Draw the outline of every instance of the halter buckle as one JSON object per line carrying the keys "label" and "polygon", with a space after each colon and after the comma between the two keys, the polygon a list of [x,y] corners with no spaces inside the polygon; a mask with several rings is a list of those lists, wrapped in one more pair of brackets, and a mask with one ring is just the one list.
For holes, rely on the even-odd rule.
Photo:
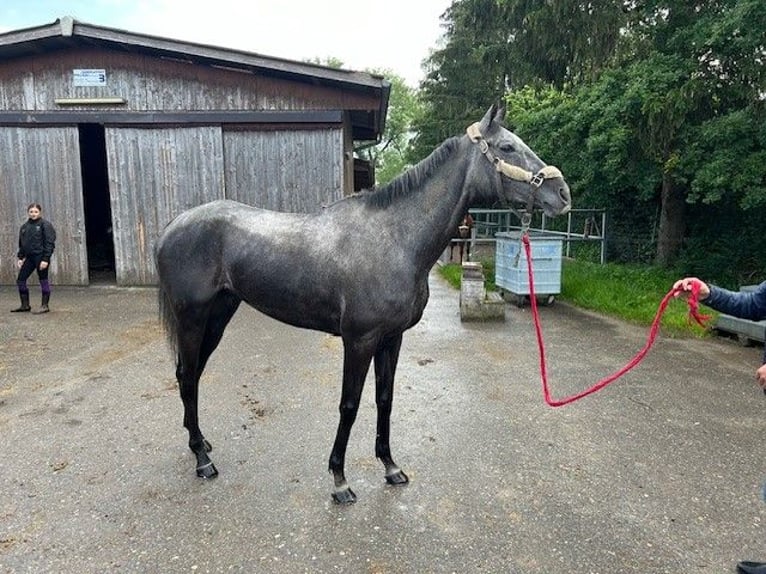
{"label": "halter buckle", "polygon": [[530,183],[533,187],[538,188],[544,183],[545,177],[542,173],[542,171],[540,171],[532,176]]}

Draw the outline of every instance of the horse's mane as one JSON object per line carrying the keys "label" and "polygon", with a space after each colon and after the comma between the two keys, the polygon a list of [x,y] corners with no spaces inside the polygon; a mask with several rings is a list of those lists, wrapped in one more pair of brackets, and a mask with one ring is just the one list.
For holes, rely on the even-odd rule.
{"label": "horse's mane", "polygon": [[431,176],[435,169],[443,164],[456,148],[459,140],[457,136],[446,140],[427,157],[414,166],[408,169],[388,183],[384,185],[366,190],[352,196],[365,201],[368,206],[375,208],[386,208],[399,197],[404,196],[418,188]]}

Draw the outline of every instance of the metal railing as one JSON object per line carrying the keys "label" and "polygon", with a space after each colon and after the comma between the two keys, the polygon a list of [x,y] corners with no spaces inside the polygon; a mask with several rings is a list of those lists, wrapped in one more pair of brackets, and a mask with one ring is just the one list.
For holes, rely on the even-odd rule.
{"label": "metal railing", "polygon": [[[566,231],[559,231],[552,229],[547,229],[546,224],[550,221],[543,213],[541,217],[541,231],[547,234],[558,235],[562,237],[566,247],[565,255],[569,258],[571,243],[582,241],[600,243],[600,263],[605,264],[606,246],[606,211],[603,209],[589,209],[572,209],[567,214],[567,222]],[[573,219],[577,214],[582,214],[582,231],[578,233],[573,228]]]}
{"label": "metal railing", "polygon": [[[530,231],[560,237],[565,245],[565,256],[570,258],[572,244],[579,242],[599,243],[599,259],[601,264],[605,264],[606,246],[606,211],[602,209],[572,209],[566,214],[566,226],[560,225],[561,218],[553,220],[540,213],[534,214]],[[521,229],[521,223],[515,212],[508,210],[486,209],[470,209],[469,211],[475,222],[469,239],[452,239],[453,244],[465,243],[469,242],[473,245],[495,243],[495,234],[499,232],[517,231]]]}

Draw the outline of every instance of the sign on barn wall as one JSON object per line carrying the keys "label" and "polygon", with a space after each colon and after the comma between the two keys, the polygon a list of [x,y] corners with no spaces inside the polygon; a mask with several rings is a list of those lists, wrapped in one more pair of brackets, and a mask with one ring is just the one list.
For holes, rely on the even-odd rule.
{"label": "sign on barn wall", "polygon": [[73,69],[73,85],[77,87],[101,87],[107,85],[105,69]]}

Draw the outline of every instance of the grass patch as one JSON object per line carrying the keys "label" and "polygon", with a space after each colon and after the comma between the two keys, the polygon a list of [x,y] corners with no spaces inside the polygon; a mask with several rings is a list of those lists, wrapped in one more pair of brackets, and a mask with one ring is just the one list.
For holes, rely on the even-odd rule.
{"label": "grass patch", "polygon": [[[602,264],[565,258],[562,267],[562,290],[557,299],[585,309],[640,325],[650,326],[661,301],[680,276],[677,272],[646,265],[632,265]],[[663,316],[661,324],[662,332],[667,335],[701,337],[710,333],[688,319],[688,307],[684,299],[679,298],[670,302]],[[440,272],[453,287],[459,289],[462,272],[460,264],[447,264],[439,268]],[[496,290],[494,279],[494,260],[482,261],[487,289]],[[713,324],[717,312],[703,307],[702,313],[711,317],[709,324]]]}
{"label": "grass patch", "polygon": [[[562,291],[560,298],[576,306],[641,325],[651,325],[660,303],[680,275],[676,272],[651,266],[607,264],[603,265],[576,260],[564,259],[562,271]],[[707,333],[695,323],[689,323],[688,308],[685,300],[679,298],[670,302],[663,316],[661,326],[666,334],[702,336]],[[716,313],[706,308],[702,313],[714,317]]]}
{"label": "grass patch", "polygon": [[[447,281],[451,285],[456,289],[460,289],[462,276],[462,268],[461,264],[453,263],[449,263],[443,265],[438,268],[440,273]],[[495,264],[494,259],[485,259],[481,260],[485,281],[485,287],[487,291],[496,291],[495,278]]]}
{"label": "grass patch", "polygon": [[442,277],[444,277],[450,285],[456,289],[461,289],[462,269],[460,265],[452,263],[451,263],[438,266],[438,270]]}

